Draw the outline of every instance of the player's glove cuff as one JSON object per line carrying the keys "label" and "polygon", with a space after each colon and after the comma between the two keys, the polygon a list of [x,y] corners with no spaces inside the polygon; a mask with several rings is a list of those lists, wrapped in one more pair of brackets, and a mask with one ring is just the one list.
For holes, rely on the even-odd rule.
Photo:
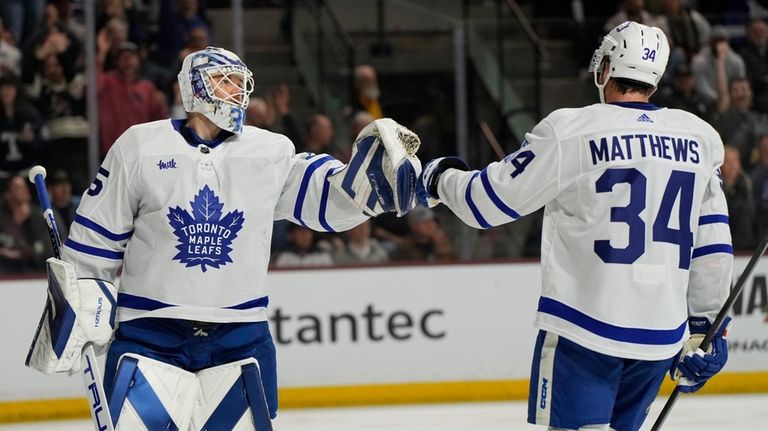
{"label": "player's glove cuff", "polygon": [[469,167],[463,159],[456,157],[441,157],[430,161],[423,170],[417,185],[417,198],[422,205],[429,207],[434,207],[439,203],[438,186],[439,179],[442,173],[451,168],[458,169],[464,171],[468,171]]}
{"label": "player's glove cuff", "polygon": [[678,380],[678,385],[681,392],[696,392],[713,376],[723,368],[728,358],[728,348],[726,338],[731,318],[727,316],[705,352],[700,345],[711,326],[708,320],[702,317],[692,317],[688,320],[691,336],[684,344],[670,371],[673,380]]}

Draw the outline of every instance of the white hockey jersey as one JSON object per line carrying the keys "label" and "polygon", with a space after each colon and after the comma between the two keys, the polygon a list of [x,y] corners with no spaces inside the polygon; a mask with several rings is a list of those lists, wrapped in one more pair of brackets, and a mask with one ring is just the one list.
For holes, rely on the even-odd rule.
{"label": "white hockey jersey", "polygon": [[241,135],[231,137],[217,144],[193,146],[179,133],[183,122],[163,120],[130,127],[115,143],[108,153],[91,187],[85,192],[63,250],[63,259],[74,265],[78,276],[114,280],[122,264],[118,298],[118,319],[122,321],[143,317],[163,317],[215,322],[265,321],[268,301],[265,286],[273,220],[286,219],[320,231],[347,230],[368,218],[330,185],[326,178],[344,165],[328,155],[296,154],[293,144],[284,136],[253,127],[245,127]]}
{"label": "white hockey jersey", "polygon": [[723,145],[715,130],[697,117],[681,110],[667,109],[644,103],[618,103],[557,110],[539,123],[527,136],[520,150],[480,171],[466,172],[450,169],[441,176],[437,191],[442,201],[470,226],[485,228],[506,223],[545,206],[541,251],[542,289],[535,326],[566,337],[590,349],[613,356],[656,361],[675,355],[688,335],[687,317],[704,316],[713,321],[729,292],[733,259],[727,209],[719,171],[723,158]]}

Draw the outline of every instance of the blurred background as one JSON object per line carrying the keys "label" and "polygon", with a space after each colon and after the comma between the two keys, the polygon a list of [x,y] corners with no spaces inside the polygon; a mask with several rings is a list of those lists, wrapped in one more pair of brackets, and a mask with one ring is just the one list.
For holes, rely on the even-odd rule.
{"label": "blurred background", "polygon": [[[519,0],[232,0],[3,0],[0,4],[0,190],[0,273],[41,273],[48,240],[24,176],[31,165],[42,164],[48,168],[50,192],[63,227],[71,222],[79,199],[113,141],[132,124],[170,117],[184,117],[175,77],[186,54],[213,44],[238,52],[253,72],[256,85],[248,110],[247,123],[288,135],[299,151],[327,152],[345,162],[356,134],[373,118],[390,117],[418,133],[423,143],[419,155],[425,161],[440,155],[460,155],[476,169],[514,150],[536,122],[555,109],[595,103],[599,99],[586,66],[603,33],[626,19],[661,27],[674,47],[666,74],[652,99],[657,105],[688,110],[707,120],[720,132],[727,147],[723,172],[735,249],[749,250],[768,227],[768,52],[767,1],[759,0]],[[481,232],[466,228],[443,207],[404,218],[384,215],[344,235],[317,234],[277,221],[271,259],[274,267],[345,265],[408,262],[534,258],[538,257],[541,213],[534,213],[515,223]]]}

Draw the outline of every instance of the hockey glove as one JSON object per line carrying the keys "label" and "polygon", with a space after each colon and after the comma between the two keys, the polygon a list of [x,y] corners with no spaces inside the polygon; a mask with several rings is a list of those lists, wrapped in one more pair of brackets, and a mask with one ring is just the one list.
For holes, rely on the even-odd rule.
{"label": "hockey glove", "polygon": [[696,392],[703,387],[706,382],[723,368],[728,358],[727,331],[731,318],[727,316],[705,353],[699,346],[711,326],[706,318],[691,317],[689,321],[690,338],[684,344],[679,356],[679,361],[675,361],[671,373],[673,380],[678,378],[678,386],[680,391],[686,393]]}
{"label": "hockey glove", "polygon": [[48,298],[41,321],[26,360],[26,365],[47,374],[80,371],[82,350],[86,343],[93,343],[97,349],[106,346],[110,340],[115,327],[115,319],[117,290],[111,282],[94,279],[77,279],[73,266],[59,259],[49,258],[47,262],[48,278]]}
{"label": "hockey glove", "polygon": [[402,216],[416,206],[416,183],[421,170],[421,162],[414,156],[420,145],[420,141],[417,135],[391,119],[386,118],[373,121],[361,131],[354,144],[350,161],[345,167],[331,176],[331,184],[351,201],[357,207],[369,215],[376,215],[386,212],[394,211],[398,216]]}
{"label": "hockey glove", "polygon": [[417,196],[419,201],[422,205],[430,208],[440,204],[440,199],[438,195],[438,183],[440,175],[448,169],[453,168],[468,172],[469,167],[465,161],[457,157],[441,157],[428,162],[419,179],[417,186]]}

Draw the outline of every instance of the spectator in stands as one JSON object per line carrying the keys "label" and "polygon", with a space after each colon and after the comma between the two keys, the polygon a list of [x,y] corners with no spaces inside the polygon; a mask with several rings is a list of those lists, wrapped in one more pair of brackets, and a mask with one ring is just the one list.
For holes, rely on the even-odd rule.
{"label": "spectator in stands", "polygon": [[302,135],[299,124],[291,111],[291,94],[289,86],[283,82],[271,89],[266,99],[273,113],[273,125],[271,130],[286,136],[294,143],[302,142]]}
{"label": "spectator in stands", "polygon": [[755,107],[759,112],[768,112],[768,25],[763,18],[756,18],[749,21],[747,28],[747,41],[745,46],[740,50],[740,54],[744,61],[746,68],[746,73],[752,87],[754,93]]}
{"label": "spectator in stands", "polygon": [[19,77],[21,73],[21,52],[17,47],[14,39],[10,32],[6,30],[1,19],[0,20],[0,78],[8,75]]}
{"label": "spectator in stands", "polygon": [[742,156],[741,163],[745,169],[750,169],[757,160],[757,156],[755,146],[759,136],[764,128],[763,120],[759,114],[751,110],[752,100],[752,94],[748,80],[744,78],[739,78],[731,81],[727,98],[724,102],[720,101],[721,107],[727,107],[723,112],[719,113],[716,117],[714,126],[721,135],[723,141],[737,148]]}
{"label": "spectator in stands", "polygon": [[71,76],[75,73],[81,52],[81,46],[77,38],[66,29],[60,20],[57,6],[48,3],[45,7],[43,26],[32,35],[29,43],[25,44],[22,56],[22,80],[26,83],[32,83],[34,79],[43,68],[43,62],[51,55],[57,56],[60,64],[64,68],[66,76]]}
{"label": "spectator in stands", "polygon": [[318,154],[323,153],[328,153],[332,151],[334,140],[334,131],[332,122],[328,117],[322,114],[315,114],[310,117],[306,127],[306,138],[300,152],[310,152]]}
{"label": "spectator in stands", "polygon": [[316,243],[314,231],[306,227],[291,223],[288,228],[289,249],[278,253],[274,262],[275,267],[316,266],[330,266],[334,263],[332,254],[327,250],[319,247]]}
{"label": "spectator in stands", "polygon": [[367,264],[388,262],[389,257],[387,252],[377,239],[371,237],[371,224],[370,220],[366,220],[365,222],[345,232],[344,233],[345,240],[341,249],[337,250],[333,258],[337,264]]}
{"label": "spectator in stands", "polygon": [[20,96],[20,85],[17,79],[12,77],[0,78],[0,176],[5,178],[17,173],[24,172],[32,166],[40,148],[40,118],[38,113],[31,104],[25,102]]}
{"label": "spectator in stands", "polygon": [[[52,255],[51,248],[46,226],[39,214],[39,210],[31,201],[31,193],[28,186],[28,181],[22,176],[15,175],[8,179],[3,194],[4,199],[0,215],[0,273],[17,273],[40,272],[44,271],[44,263],[46,258]],[[66,227],[59,224],[62,234],[66,234]]]}
{"label": "spectator in stands", "polygon": [[56,56],[51,55],[44,62],[41,77],[37,78],[30,94],[36,101],[36,105],[44,121],[44,130],[42,148],[39,161],[49,169],[66,168],[76,173],[76,181],[79,186],[84,186],[87,181],[87,145],[89,129],[85,113],[85,79],[82,72],[67,78]]}
{"label": "spectator in stands", "polygon": [[351,143],[355,141],[359,133],[368,125],[376,119],[369,112],[365,111],[358,111],[352,118],[350,126],[350,141]]}
{"label": "spectator in stands", "polygon": [[366,111],[357,111],[352,118],[349,127],[349,137],[348,142],[350,143],[340,150],[337,159],[344,163],[348,163],[351,157],[353,145],[356,140],[359,133],[369,124],[374,121],[373,115]]}
{"label": "spectator in stands", "polygon": [[52,207],[57,210],[63,223],[58,223],[69,227],[75,218],[77,208],[80,202],[80,196],[72,194],[72,184],[66,170],[60,169],[55,171],[46,178],[47,187]]}
{"label": "spectator in stands", "polygon": [[196,25],[188,30],[184,47],[178,52],[178,69],[180,69],[184,58],[189,54],[196,51],[203,50],[210,45],[210,36],[208,27],[204,25]]}
{"label": "spectator in stands", "polygon": [[160,12],[158,26],[159,30],[157,56],[155,60],[160,64],[169,67],[173,67],[178,58],[179,52],[185,47],[190,30],[194,28],[204,28],[210,36],[211,30],[209,25],[200,10],[198,0],[160,0]]}
{"label": "spectator in stands", "polygon": [[760,238],[768,231],[768,133],[764,133],[760,137],[758,144],[759,156],[759,162],[752,172],[751,177],[754,193],[754,199],[756,210],[756,217],[755,215],[757,233]]}
{"label": "spectator in stands", "polygon": [[645,0],[621,0],[619,3],[619,9],[617,13],[610,17],[603,27],[604,33],[608,33],[620,24],[626,21],[633,21],[647,25],[661,28],[667,35],[669,33],[665,22],[652,14],[645,9]]}
{"label": "spectator in stands", "polygon": [[703,48],[707,45],[710,39],[711,27],[708,21],[698,12],[686,6],[686,0],[663,0],[663,6],[665,26],[668,30],[667,34],[672,46],[683,51],[688,61]]}
{"label": "spectator in stands", "polygon": [[14,40],[21,46],[34,31],[39,24],[43,15],[43,11],[46,1],[44,0],[3,0],[0,3],[0,14]]}
{"label": "spectator in stands", "polygon": [[139,44],[145,40],[146,27],[143,20],[140,12],[138,9],[139,2],[134,0],[105,0],[102,3],[102,9],[97,19],[97,29],[101,29],[111,21],[116,20],[126,23],[126,40]]}
{"label": "spectator in stands", "polygon": [[246,124],[264,129],[270,130],[274,122],[274,114],[264,98],[256,96],[252,96],[249,101],[248,107],[246,109]]}
{"label": "spectator in stands", "polygon": [[434,212],[430,209],[420,206],[409,212],[406,217],[411,233],[406,237],[402,241],[392,253],[390,257],[394,261],[432,261],[458,258],[454,246],[450,239],[442,230],[435,219]]}
{"label": "spectator in stands", "polygon": [[681,63],[674,71],[673,76],[672,85],[667,87],[662,87],[653,97],[657,105],[669,108],[680,109],[693,113],[706,121],[711,123],[714,118],[716,111],[715,103],[705,98],[697,91],[694,77],[689,66]]}
{"label": "spectator in stands", "polygon": [[116,68],[119,47],[128,41],[128,26],[127,22],[119,18],[113,18],[107,22],[105,26],[99,30],[97,42],[103,46],[107,46],[107,49],[99,49],[97,53],[97,60],[102,66],[102,71],[110,71]]}
{"label": "spectator in stands", "polygon": [[[108,72],[101,72],[98,77],[99,125],[102,158],[120,135],[132,125],[164,118],[168,116],[168,111],[164,95],[158,91],[152,82],[139,78],[138,74],[141,66],[138,47],[130,42],[124,42],[118,49],[117,66],[116,70]],[[99,53],[109,49],[108,43],[105,39],[99,38]]]}
{"label": "spectator in stands", "polygon": [[741,157],[737,148],[726,144],[723,164],[721,169],[726,200],[728,204],[729,222],[732,238],[733,249],[751,249],[756,244],[754,224],[755,207],[751,181],[747,175],[743,172],[741,164]]}
{"label": "spectator in stands", "polygon": [[85,24],[76,18],[74,14],[74,8],[76,0],[58,0],[57,2],[60,19],[63,28],[75,36],[81,44],[85,41],[86,35],[86,28]]}
{"label": "spectator in stands", "polygon": [[379,119],[384,117],[381,105],[379,100],[381,95],[376,71],[371,65],[359,65],[354,70],[354,84],[356,92],[356,101],[357,105],[355,110],[362,110],[367,112],[372,115],[374,119]]}
{"label": "spectator in stands", "polygon": [[746,77],[745,65],[743,59],[731,49],[725,28],[720,26],[715,26],[712,31],[709,45],[701,50],[693,59],[691,65],[696,82],[698,92],[710,101],[715,102],[722,96],[723,90],[727,93],[727,83],[734,79]]}

